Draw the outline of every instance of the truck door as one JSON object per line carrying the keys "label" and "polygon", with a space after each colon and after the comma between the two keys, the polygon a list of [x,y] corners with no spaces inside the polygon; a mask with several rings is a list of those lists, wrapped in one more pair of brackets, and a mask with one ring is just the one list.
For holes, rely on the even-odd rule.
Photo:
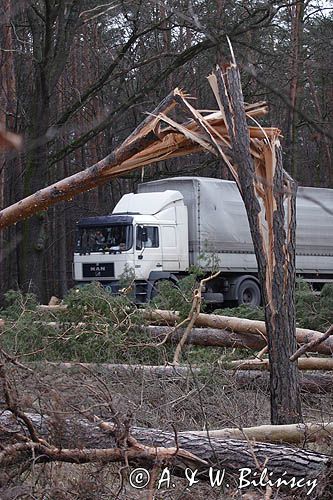
{"label": "truck door", "polygon": [[137,226],[136,239],[136,258],[135,269],[137,278],[148,279],[151,271],[162,271],[163,267],[162,258],[162,253],[160,233],[160,228],[157,226],[150,226]]}
{"label": "truck door", "polygon": [[162,225],[161,228],[162,251],[163,259],[163,271],[175,271],[179,270],[179,254],[177,244],[176,226],[172,225]]}

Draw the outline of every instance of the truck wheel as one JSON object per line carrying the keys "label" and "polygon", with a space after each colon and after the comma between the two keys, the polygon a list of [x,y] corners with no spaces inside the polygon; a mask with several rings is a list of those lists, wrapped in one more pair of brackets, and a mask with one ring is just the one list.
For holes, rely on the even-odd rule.
{"label": "truck wheel", "polygon": [[238,305],[247,305],[251,307],[259,307],[261,303],[261,293],[260,289],[258,285],[255,281],[249,279],[245,279],[240,285],[238,291]]}

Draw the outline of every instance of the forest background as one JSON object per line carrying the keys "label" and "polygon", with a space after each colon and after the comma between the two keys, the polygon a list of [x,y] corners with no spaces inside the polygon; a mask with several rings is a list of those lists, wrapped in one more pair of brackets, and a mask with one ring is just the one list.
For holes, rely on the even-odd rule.
{"label": "forest background", "polygon": [[[24,138],[24,147],[20,153],[0,153],[0,208],[5,207],[49,184],[92,165],[110,153],[174,87],[178,86],[197,98],[197,107],[207,110],[215,106],[206,78],[216,63],[223,64],[228,58],[227,34],[231,40],[241,70],[244,96],[247,102],[268,101],[270,113],[261,124],[280,127],[283,133],[284,165],[300,185],[333,187],[332,143],[333,91],[333,2],[313,0],[278,1],[234,0],[95,1],[91,0],[2,0],[0,6],[0,122]],[[82,216],[110,213],[122,194],[135,190],[137,182],[178,175],[195,175],[228,178],[227,169],[215,158],[203,153],[183,158],[169,160],[115,179],[103,186],[55,206],[3,231],[0,236],[0,294],[17,287],[36,293],[44,302],[52,295],[64,296],[72,283],[72,259],[75,237],[75,222]]]}

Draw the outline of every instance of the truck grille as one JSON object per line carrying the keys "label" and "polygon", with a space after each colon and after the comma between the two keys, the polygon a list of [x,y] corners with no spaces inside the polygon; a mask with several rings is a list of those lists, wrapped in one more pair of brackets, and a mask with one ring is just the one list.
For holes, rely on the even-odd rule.
{"label": "truck grille", "polygon": [[114,276],[114,263],[97,263],[93,264],[93,263],[89,264],[87,263],[82,265],[82,267],[83,277],[88,278],[92,277],[97,278],[113,278]]}

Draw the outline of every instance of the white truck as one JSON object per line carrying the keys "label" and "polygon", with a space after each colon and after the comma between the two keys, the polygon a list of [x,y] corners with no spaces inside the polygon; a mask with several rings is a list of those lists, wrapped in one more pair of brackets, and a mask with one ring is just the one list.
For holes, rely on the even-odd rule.
{"label": "white truck", "polygon": [[[190,265],[200,266],[209,274],[212,269],[218,268],[221,272],[218,278],[208,282],[204,295],[205,302],[221,304],[225,301],[258,306],[262,300],[257,273],[257,266],[245,208],[235,183],[230,181],[199,177],[177,177],[139,184],[137,194],[130,193],[123,196],[110,215],[84,218],[77,223],[77,242],[74,257],[74,279],[78,285],[98,280],[116,294],[119,289],[119,280],[127,268],[135,272],[135,298],[137,303],[146,303],[154,296],[161,280],[168,280],[175,284],[188,273]],[[296,262],[297,274],[319,287],[328,282],[333,282],[333,189],[299,187],[297,199],[297,253]]]}

